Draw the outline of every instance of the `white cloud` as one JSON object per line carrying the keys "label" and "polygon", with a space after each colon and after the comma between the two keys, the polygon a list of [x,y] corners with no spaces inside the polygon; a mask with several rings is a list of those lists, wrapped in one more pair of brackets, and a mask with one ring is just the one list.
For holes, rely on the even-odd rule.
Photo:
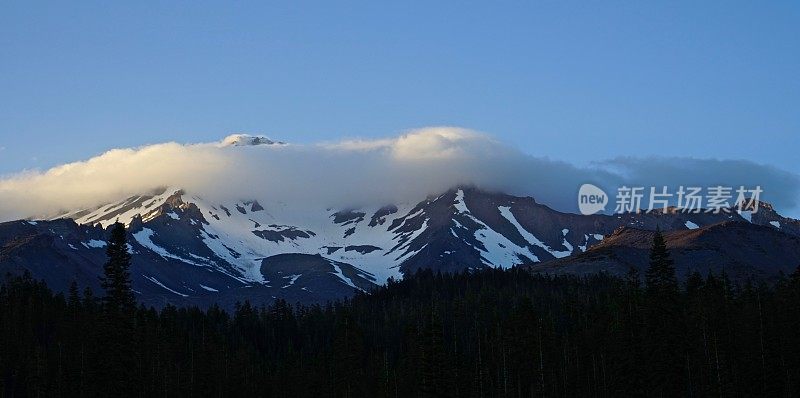
{"label": "white cloud", "polygon": [[235,146],[249,141],[241,136],[231,136],[220,142],[183,145],[167,143],[128,149],[115,149],[88,160],[63,165],[44,171],[26,171],[0,180],[0,220],[56,214],[60,211],[87,208],[166,186],[181,187],[189,193],[215,200],[254,199],[330,207],[358,206],[420,200],[428,195],[440,193],[456,185],[468,184],[518,195],[529,195],[560,210],[575,211],[577,189],[586,181],[609,189],[628,182],[654,185],[727,183],[733,185],[759,183],[765,188],[765,198],[787,208],[796,206],[800,183],[796,175],[752,162],[687,159],[615,159],[580,168],[568,163],[528,156],[481,133],[455,127],[433,127],[410,131],[397,137],[371,140],[350,140],[309,145],[273,145]]}

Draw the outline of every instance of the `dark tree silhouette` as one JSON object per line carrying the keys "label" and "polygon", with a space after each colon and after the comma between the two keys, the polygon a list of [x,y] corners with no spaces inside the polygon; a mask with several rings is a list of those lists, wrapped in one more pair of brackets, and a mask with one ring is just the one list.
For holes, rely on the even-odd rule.
{"label": "dark tree silhouette", "polygon": [[657,229],[654,236],[649,258],[649,267],[646,273],[647,292],[654,297],[663,298],[675,298],[678,294],[678,284],[673,261],[670,256],[663,234]]}
{"label": "dark tree silhouette", "polygon": [[649,390],[656,396],[673,396],[682,395],[685,387],[682,361],[683,351],[680,347],[682,339],[681,320],[679,297],[679,289],[674,266],[661,231],[657,229],[654,236],[649,258],[649,267],[646,272],[646,290],[647,306],[646,323],[647,327],[646,334],[648,349],[646,363],[651,369]]}
{"label": "dark tree silhouette", "polygon": [[101,284],[105,292],[102,301],[102,317],[103,323],[98,335],[102,348],[98,360],[104,365],[98,370],[102,385],[100,390],[101,394],[128,394],[134,391],[133,375],[131,371],[136,363],[133,328],[133,324],[135,313],[135,302],[131,286],[130,273],[131,257],[128,249],[126,228],[123,224],[117,222],[112,226],[106,249],[107,261],[104,266],[104,275],[101,279]]}
{"label": "dark tree silhouette", "polygon": [[[110,323],[108,307],[87,290],[80,299],[75,287],[67,294],[56,294],[28,275],[6,277],[0,285],[0,396],[194,396],[379,397],[434,396],[471,397],[768,396],[795,397],[800,389],[800,271],[772,283],[736,285],[722,276],[690,277],[684,289],[663,288],[673,284],[669,272],[641,287],[634,272],[626,279],[600,275],[588,277],[534,275],[517,269],[448,274],[421,271],[372,292],[326,305],[291,305],[281,300],[257,307],[245,301],[230,314],[216,306],[204,309],[167,306],[160,309],[138,307],[119,323]],[[663,250],[653,265],[662,266]]]}
{"label": "dark tree silhouette", "polygon": [[135,306],[135,302],[131,288],[130,271],[131,256],[128,252],[126,230],[123,224],[116,222],[111,229],[111,235],[107,242],[106,252],[108,259],[104,266],[104,275],[101,279],[101,284],[106,293],[103,299],[104,310],[107,316],[116,320],[131,319],[130,315]]}

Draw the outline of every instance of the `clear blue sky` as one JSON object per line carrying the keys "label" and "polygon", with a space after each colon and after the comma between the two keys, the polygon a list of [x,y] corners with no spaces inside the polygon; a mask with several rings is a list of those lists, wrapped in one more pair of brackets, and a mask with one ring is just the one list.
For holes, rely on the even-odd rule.
{"label": "clear blue sky", "polygon": [[800,173],[800,2],[687,1],[519,2],[283,2],[57,2],[7,1],[0,4],[0,148],[0,174],[87,158],[108,149],[167,141],[192,142],[215,141],[232,132],[262,133],[281,140],[303,143],[347,137],[377,137],[427,125],[456,125],[484,131],[530,154],[581,163],[619,156],[670,155],[748,159]]}

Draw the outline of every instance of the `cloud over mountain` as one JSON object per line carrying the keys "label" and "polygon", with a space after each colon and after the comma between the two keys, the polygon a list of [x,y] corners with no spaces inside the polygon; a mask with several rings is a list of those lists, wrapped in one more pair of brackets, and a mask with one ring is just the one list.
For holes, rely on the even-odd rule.
{"label": "cloud over mountain", "polygon": [[426,195],[439,193],[453,186],[470,184],[489,190],[498,190],[517,195],[529,195],[560,210],[575,211],[577,190],[582,183],[590,182],[612,190],[623,184],[654,185],[762,185],[765,198],[784,210],[794,208],[800,195],[800,177],[772,167],[739,160],[713,160],[682,158],[622,158],[593,163],[590,167],[578,167],[566,162],[534,157],[503,144],[482,133],[455,127],[432,127],[410,131],[397,137],[367,140],[350,140],[309,145],[295,145],[242,135],[230,136],[217,143],[182,144],[168,143],[125,149],[115,149],[87,160],[58,166],[45,171],[27,171],[0,179],[0,220],[56,214],[60,211],[91,207],[165,186],[182,187],[189,193],[213,199],[253,199],[329,207],[345,207],[419,200]]}

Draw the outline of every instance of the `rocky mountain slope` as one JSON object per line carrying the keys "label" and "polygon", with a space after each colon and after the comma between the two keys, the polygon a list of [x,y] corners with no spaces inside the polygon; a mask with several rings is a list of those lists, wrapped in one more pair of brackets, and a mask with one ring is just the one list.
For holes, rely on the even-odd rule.
{"label": "rocky mountain slope", "polygon": [[132,276],[138,300],[153,305],[193,303],[205,306],[216,301],[228,306],[237,300],[266,301],[281,297],[290,301],[317,302],[343,297],[422,268],[444,271],[523,265],[550,272],[626,272],[628,263],[639,261],[650,230],[675,231],[669,237],[687,243],[677,246],[688,263],[710,262],[717,256],[725,260],[707,266],[713,270],[724,266],[767,277],[800,263],[796,246],[800,223],[777,214],[767,203],[756,213],[689,214],[669,212],[587,216],[558,212],[529,198],[488,192],[471,187],[459,187],[414,203],[400,203],[368,208],[338,209],[310,209],[254,198],[223,203],[212,202],[175,188],[165,188],[92,209],[68,212],[48,220],[24,220],[0,223],[0,273],[27,271],[61,291],[74,280],[97,291],[105,255],[106,228],[117,220],[128,225],[133,259]]}
{"label": "rocky mountain slope", "polygon": [[[728,221],[694,229],[666,231],[664,235],[679,278],[685,278],[691,272],[697,271],[704,276],[710,272],[720,275],[723,271],[732,279],[742,281],[749,279],[772,281],[781,273],[788,275],[800,265],[800,236],[780,232],[776,227],[753,224],[745,221]],[[648,265],[650,248],[655,231],[626,227],[620,227],[600,243],[579,254],[569,257],[544,263],[527,266],[530,270],[552,274],[573,274],[582,275],[600,272],[622,275],[634,267],[642,277]]]}

